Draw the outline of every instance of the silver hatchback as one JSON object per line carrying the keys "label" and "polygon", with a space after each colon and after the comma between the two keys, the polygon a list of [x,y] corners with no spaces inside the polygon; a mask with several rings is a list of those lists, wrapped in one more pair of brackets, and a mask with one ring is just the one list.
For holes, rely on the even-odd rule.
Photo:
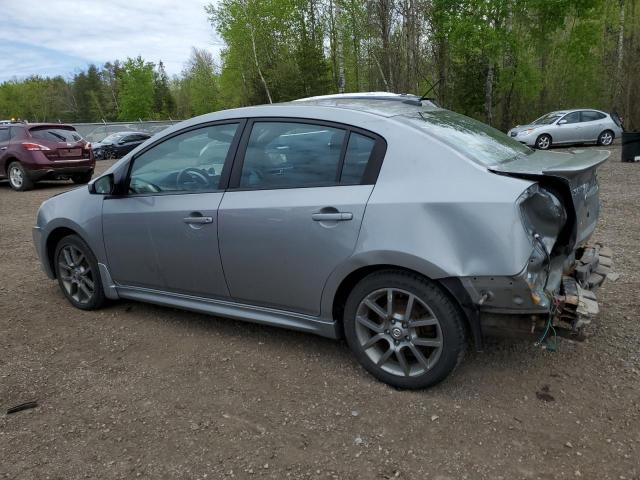
{"label": "silver hatchback", "polygon": [[612,144],[615,138],[620,137],[622,133],[621,123],[616,115],[592,109],[576,109],[551,112],[537,119],[530,124],[517,126],[508,131],[508,135],[522,143],[545,151],[553,145],[560,145],[584,143],[596,143],[597,145],[608,146]]}
{"label": "silver hatchback", "polygon": [[154,136],[85,187],[60,194],[42,203],[32,235],[46,275],[57,279],[63,293],[75,307],[88,310],[99,308],[108,300],[130,299],[346,339],[359,362],[378,379],[405,389],[430,386],[444,379],[462,359],[469,340],[481,350],[484,334],[499,330],[518,331],[542,340],[552,327],[560,334],[577,335],[598,309],[592,291],[604,281],[611,256],[605,248],[587,243],[599,216],[597,167],[608,158],[608,152],[556,153],[536,152],[488,126],[433,105],[415,96],[382,94],[321,97],[285,104],[222,111],[187,120]]}

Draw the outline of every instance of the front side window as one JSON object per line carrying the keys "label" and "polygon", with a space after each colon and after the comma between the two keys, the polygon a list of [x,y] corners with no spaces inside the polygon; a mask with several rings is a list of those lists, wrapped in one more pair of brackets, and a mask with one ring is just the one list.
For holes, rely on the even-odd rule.
{"label": "front side window", "polygon": [[240,187],[261,189],[278,188],[297,188],[315,186],[328,186],[337,184],[339,163],[346,130],[319,125],[290,122],[255,122],[248,141],[241,174]]}
{"label": "front side window", "polygon": [[218,190],[223,167],[228,153],[238,128],[238,123],[202,127],[174,136],[154,146],[134,159],[130,174],[129,191],[134,194],[165,193],[185,193],[214,191]]}
{"label": "front side window", "polygon": [[566,124],[571,124],[580,122],[580,112],[574,112],[566,115],[563,119],[564,120]]}
{"label": "front side window", "polygon": [[4,142],[9,140],[10,136],[9,135],[9,129],[7,128],[0,128],[0,142]]}

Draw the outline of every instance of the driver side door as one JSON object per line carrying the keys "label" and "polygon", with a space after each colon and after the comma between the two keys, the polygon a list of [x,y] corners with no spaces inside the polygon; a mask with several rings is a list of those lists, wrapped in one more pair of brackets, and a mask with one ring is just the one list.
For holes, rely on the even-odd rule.
{"label": "driver side door", "polygon": [[227,172],[236,150],[243,124],[240,120],[197,127],[176,133],[152,145],[133,157],[129,166],[129,173],[121,190],[122,194],[106,197],[103,204],[103,237],[111,276],[119,286],[150,289],[213,298],[227,298],[228,294],[219,254],[217,229],[218,210],[226,185]]}

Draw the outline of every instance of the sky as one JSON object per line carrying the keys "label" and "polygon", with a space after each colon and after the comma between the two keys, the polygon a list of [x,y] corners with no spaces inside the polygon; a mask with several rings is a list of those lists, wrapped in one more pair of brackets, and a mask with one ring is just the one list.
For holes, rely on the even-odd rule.
{"label": "sky", "polygon": [[146,60],[156,63],[162,60],[169,75],[181,72],[193,46],[210,50],[218,59],[222,44],[208,21],[204,6],[213,0],[0,0],[0,82],[16,78],[20,79],[30,75],[71,77],[91,64],[100,65],[108,61],[141,55]]}

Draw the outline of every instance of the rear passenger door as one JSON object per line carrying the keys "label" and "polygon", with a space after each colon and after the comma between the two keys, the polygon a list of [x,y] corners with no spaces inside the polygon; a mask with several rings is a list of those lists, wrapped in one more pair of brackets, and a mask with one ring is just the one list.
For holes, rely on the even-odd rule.
{"label": "rear passenger door", "polygon": [[349,257],[355,247],[366,205],[379,171],[386,147],[384,140],[371,133],[341,125],[291,119],[255,119],[248,125],[232,171],[229,188],[223,197],[219,210],[219,241],[222,263],[231,297],[238,302],[264,306],[313,315],[319,315],[322,289],[330,273],[344,260]]}
{"label": "rear passenger door", "polygon": [[602,121],[605,117],[605,115],[596,111],[581,111],[581,122],[583,134],[583,141],[596,141],[600,133],[605,129],[602,125]]}

